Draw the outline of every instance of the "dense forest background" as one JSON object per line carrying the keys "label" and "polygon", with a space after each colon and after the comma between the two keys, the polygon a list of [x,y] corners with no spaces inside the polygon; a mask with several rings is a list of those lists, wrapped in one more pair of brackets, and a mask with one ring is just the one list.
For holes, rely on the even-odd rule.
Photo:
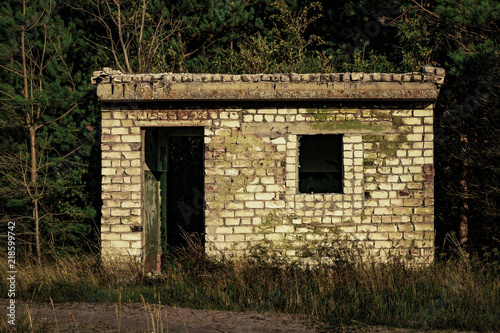
{"label": "dense forest background", "polygon": [[453,254],[453,242],[474,256],[497,252],[500,247],[500,98],[500,2],[492,0],[403,0],[399,1],[351,0],[328,1],[290,0],[73,0],[3,0],[0,5],[0,200],[1,235],[6,235],[7,221],[17,220],[16,231],[24,252],[35,255],[40,254],[70,253],[97,248],[100,219],[100,108],[90,78],[93,70],[110,67],[129,73],[152,72],[224,73],[401,72],[419,71],[424,64],[446,68],[447,75],[437,103],[435,115],[435,164],[436,244],[438,253]]}

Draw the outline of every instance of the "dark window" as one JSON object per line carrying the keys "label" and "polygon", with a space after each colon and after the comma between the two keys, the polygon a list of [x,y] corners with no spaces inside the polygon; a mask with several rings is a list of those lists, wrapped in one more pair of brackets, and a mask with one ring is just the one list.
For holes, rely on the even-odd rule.
{"label": "dark window", "polygon": [[343,193],[343,154],[342,135],[304,135],[299,137],[299,193]]}

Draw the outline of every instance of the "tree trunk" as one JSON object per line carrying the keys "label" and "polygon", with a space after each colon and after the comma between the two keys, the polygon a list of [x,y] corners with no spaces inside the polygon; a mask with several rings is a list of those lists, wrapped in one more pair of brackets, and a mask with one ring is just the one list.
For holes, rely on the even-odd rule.
{"label": "tree trunk", "polygon": [[469,207],[467,201],[467,194],[468,190],[467,179],[467,165],[465,161],[465,157],[467,141],[467,139],[464,135],[461,139],[461,141],[464,146],[461,152],[461,166],[460,179],[461,201],[460,206],[459,219],[458,238],[461,246],[465,249],[467,245],[468,241],[468,223]]}
{"label": "tree trunk", "polygon": [[[37,263],[41,266],[41,258],[40,235],[39,225],[40,223],[39,217],[38,196],[38,188],[37,177],[38,171],[37,164],[36,141],[36,125],[34,121],[35,116],[32,108],[30,113],[26,113],[26,120],[29,131],[30,139],[30,152],[31,170],[30,174],[31,178],[31,185],[32,189],[31,196],[33,204],[33,219],[35,223],[35,239],[37,258]],[[21,49],[23,72],[23,95],[26,100],[30,98],[29,89],[27,64],[26,57],[27,59],[27,54],[25,42],[26,25],[23,24],[21,34]],[[26,1],[23,1],[23,16],[26,15]]]}
{"label": "tree trunk", "polygon": [[32,124],[29,128],[30,138],[30,149],[31,171],[31,179],[33,190],[32,194],[33,206],[33,219],[35,223],[35,239],[37,259],[37,263],[41,266],[41,257],[40,234],[40,226],[38,201],[39,201],[38,195],[37,172],[38,171],[37,167],[36,140],[36,129]]}

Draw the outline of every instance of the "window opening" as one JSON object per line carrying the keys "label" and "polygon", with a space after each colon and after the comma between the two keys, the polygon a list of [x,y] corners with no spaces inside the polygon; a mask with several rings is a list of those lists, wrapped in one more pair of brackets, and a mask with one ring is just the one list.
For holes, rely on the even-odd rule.
{"label": "window opening", "polygon": [[299,137],[299,172],[298,193],[343,193],[343,152],[342,135],[303,135]]}

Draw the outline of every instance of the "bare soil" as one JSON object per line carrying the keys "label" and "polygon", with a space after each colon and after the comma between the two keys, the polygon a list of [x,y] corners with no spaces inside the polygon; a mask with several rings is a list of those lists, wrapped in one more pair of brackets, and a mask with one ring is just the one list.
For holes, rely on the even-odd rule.
{"label": "bare soil", "polygon": [[[307,321],[306,317],[297,315],[250,312],[237,312],[193,309],[172,307],[156,304],[129,303],[125,304],[101,303],[69,302],[52,304],[48,303],[37,303],[31,304],[24,302],[16,301],[16,317],[19,325],[20,319],[27,328],[30,322],[41,332],[178,332],[201,333],[224,332],[247,333],[253,332],[258,333],[284,332],[297,333],[306,333],[330,331],[334,328],[317,325]],[[333,329],[338,332],[416,333],[423,332],[419,330],[397,329],[391,329],[384,327],[375,327],[362,324],[356,327],[352,326]],[[0,300],[1,317],[0,322],[1,331],[10,326],[5,322],[7,317],[7,299]],[[446,332],[461,333],[456,331],[438,331]]]}
{"label": "bare soil", "polygon": [[[194,309],[171,307],[161,305],[134,303],[121,305],[110,303],[94,303],[72,302],[50,304],[42,303],[29,304],[17,301],[16,306],[16,317],[18,321],[22,316],[25,323],[31,321],[38,327],[42,326],[51,327],[60,332],[151,332],[155,331],[200,333],[205,332],[283,332],[304,333],[315,332],[317,331],[300,316],[267,314],[254,312],[236,312]],[[7,303],[5,299],[1,304],[2,322],[5,321]]]}

